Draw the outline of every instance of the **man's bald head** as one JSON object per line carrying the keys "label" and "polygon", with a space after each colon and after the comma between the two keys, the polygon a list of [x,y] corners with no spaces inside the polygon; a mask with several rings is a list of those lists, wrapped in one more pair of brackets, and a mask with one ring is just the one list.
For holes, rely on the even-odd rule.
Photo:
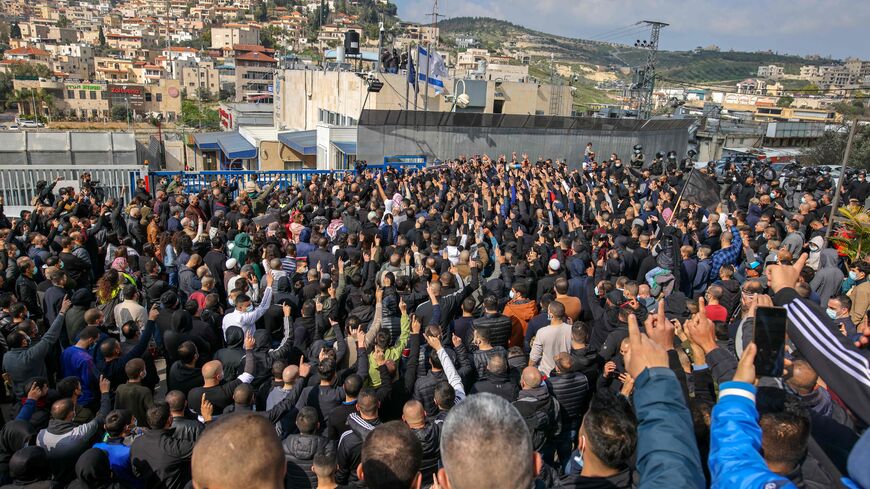
{"label": "man's bald head", "polygon": [[[274,428],[265,417],[255,413],[246,413],[223,416],[201,435],[194,448],[192,458],[192,475],[194,489],[246,489],[252,487],[267,489],[283,489],[286,466],[282,447]],[[227,470],[227,461],[233,461],[233,470]]]}
{"label": "man's bald head", "polygon": [[542,381],[542,377],[540,372],[537,367],[530,366],[523,369],[522,373],[522,377],[523,387],[527,389],[535,388],[539,386]]}
{"label": "man's bald head", "polygon": [[213,360],[204,364],[202,368],[202,375],[204,379],[216,379],[219,372],[222,372],[222,363],[218,360]]}
{"label": "man's bald head", "polygon": [[402,419],[410,428],[416,428],[425,423],[425,411],[423,406],[419,401],[411,400],[404,405]]}
{"label": "man's bald head", "polygon": [[452,489],[473,489],[485,487],[514,488],[531,488],[532,482],[540,468],[540,458],[534,452],[528,427],[515,407],[503,398],[486,393],[470,396],[452,408],[443,425],[440,444],[443,466],[438,475],[439,483]]}
{"label": "man's bald head", "polygon": [[809,395],[814,389],[818,380],[818,374],[807,361],[798,359],[793,361],[792,368],[792,372],[790,377],[786,379],[786,383],[796,391],[800,395]]}
{"label": "man's bald head", "polygon": [[299,373],[299,367],[296,365],[289,365],[283,370],[282,375],[282,381],[286,384],[293,384],[298,377]]}

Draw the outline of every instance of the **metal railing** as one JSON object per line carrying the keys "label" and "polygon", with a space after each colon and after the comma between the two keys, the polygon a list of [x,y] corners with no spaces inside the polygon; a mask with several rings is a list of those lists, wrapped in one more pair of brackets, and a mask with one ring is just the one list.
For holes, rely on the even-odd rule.
{"label": "metal railing", "polygon": [[[257,184],[262,187],[278,180],[278,188],[282,188],[311,180],[314,175],[324,176],[332,174],[342,178],[348,174],[353,174],[356,170],[315,170],[278,170],[256,171],[234,170],[188,172],[177,172],[167,171],[149,172],[148,177],[149,188],[152,193],[156,191],[161,178],[166,178],[169,182],[177,175],[181,175],[181,181],[185,189],[185,193],[197,193],[210,187],[212,182],[224,178],[228,181],[232,181],[235,177],[239,179],[239,188],[243,190],[245,182],[253,180],[255,175]],[[387,167],[402,168],[408,171],[416,171],[426,164],[394,162],[382,165],[371,165],[367,167],[377,170],[382,170]]]}
{"label": "metal railing", "polygon": [[100,186],[104,191],[106,198],[112,197],[130,201],[134,192],[137,178],[144,178],[147,174],[147,167],[135,165],[97,166],[49,165],[43,166],[20,166],[0,165],[0,193],[6,206],[31,206],[31,202],[36,193],[36,182],[43,180],[50,184],[58,177],[62,178],[59,186],[73,186],[78,192],[81,173],[89,172],[93,181],[98,181]]}
{"label": "metal railing", "polygon": [[257,184],[261,187],[278,180],[278,187],[282,188],[309,180],[315,175],[325,176],[331,174],[343,176],[348,173],[352,173],[352,170],[282,170],[260,171],[227,170],[225,171],[176,172],[165,171],[155,172],[149,172],[149,190],[155,192],[161,178],[166,178],[170,181],[177,175],[181,175],[181,181],[184,186],[185,193],[197,193],[204,189],[208,189],[212,182],[224,178],[228,181],[239,178],[239,188],[243,190],[245,182],[253,180],[255,175]]}

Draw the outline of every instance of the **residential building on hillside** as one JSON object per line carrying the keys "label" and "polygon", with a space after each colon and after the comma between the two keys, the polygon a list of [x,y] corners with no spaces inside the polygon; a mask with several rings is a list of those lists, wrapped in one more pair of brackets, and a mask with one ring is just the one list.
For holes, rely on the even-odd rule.
{"label": "residential building on hillside", "polygon": [[262,52],[251,51],[235,57],[235,98],[236,102],[247,101],[258,101],[271,100],[273,93],[273,81],[275,72],[278,66],[278,60]]}
{"label": "residential building on hillside", "polygon": [[757,72],[757,77],[759,78],[775,80],[782,78],[784,75],[784,69],[782,66],[772,65],[768,65],[766,66],[759,66]]}
{"label": "residential building on hillside", "polygon": [[219,27],[215,27],[211,29],[211,47],[219,49],[231,47],[238,44],[247,45],[260,45],[260,26],[253,24],[245,24],[229,23]]}

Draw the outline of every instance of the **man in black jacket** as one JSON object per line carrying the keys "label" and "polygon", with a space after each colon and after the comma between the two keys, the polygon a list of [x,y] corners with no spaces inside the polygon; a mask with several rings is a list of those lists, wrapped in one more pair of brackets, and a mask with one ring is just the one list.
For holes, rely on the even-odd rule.
{"label": "man in black jacket", "polygon": [[45,292],[42,303],[45,323],[51,325],[57,316],[64,298],[67,294],[66,286],[68,278],[66,273],[62,270],[55,270],[48,278],[52,284]]}
{"label": "man in black jacket", "polygon": [[440,459],[440,443],[441,423],[436,424],[427,420],[425,412],[422,405],[419,401],[411,400],[406,403],[403,410],[402,420],[411,430],[420,443],[422,450],[422,456],[420,466],[423,481],[430,481],[437,472]]}
{"label": "man in black jacket", "polygon": [[516,401],[519,389],[516,383],[513,382],[508,372],[508,364],[506,358],[499,356],[494,356],[489,359],[487,367],[487,376],[481,380],[477,381],[470,390],[470,394],[483,393],[490,393],[501,397],[510,402]]}
{"label": "man in black jacket", "polygon": [[557,453],[562,467],[566,465],[583,415],[588,405],[591,393],[588,380],[583,373],[574,371],[573,357],[567,353],[560,353],[555,360],[555,369],[547,380],[552,396],[559,402],[561,421],[561,430],[554,440]]}
{"label": "man in black jacket", "polygon": [[357,468],[360,464],[362,445],[369,433],[377,426],[381,424],[378,414],[379,404],[376,393],[373,389],[364,389],[360,394],[357,404],[357,413],[351,414],[348,418],[349,430],[342,434],[337,446],[337,462],[338,468],[335,480],[340,484],[355,484],[358,480]]}
{"label": "man in black jacket", "polygon": [[34,279],[36,270],[35,265],[31,259],[25,256],[18,258],[16,263],[20,272],[15,284],[15,292],[20,301],[26,305],[32,319],[39,320],[43,315],[42,308],[37,293],[38,287]]}
{"label": "man in black jacket", "polygon": [[172,419],[171,426],[175,431],[175,435],[185,439],[196,440],[204,428],[204,424],[194,418],[188,408],[186,396],[182,391],[174,390],[167,393],[165,397],[165,401],[169,407]]}
{"label": "man in black jacket", "polygon": [[334,454],[334,444],[325,437],[318,435],[318,416],[316,410],[311,407],[304,407],[296,417],[296,425],[300,434],[291,434],[282,442],[287,468],[285,483],[286,487],[302,489],[315,489],[317,485],[317,477],[312,468],[315,456],[320,453]]}
{"label": "man in black jacket", "polygon": [[518,398],[513,404],[524,419],[528,428],[531,433],[534,450],[541,453],[548,452],[549,457],[544,457],[547,462],[552,464],[552,449],[553,435],[558,432],[559,417],[557,404],[542,381],[542,376],[538,368],[529,366],[522,371],[521,384],[522,390],[518,393]]}
{"label": "man in black jacket", "polygon": [[142,357],[146,352],[151,338],[155,330],[155,323],[158,313],[157,308],[152,308],[149,315],[142,338],[133,348],[123,354],[120,342],[113,338],[108,338],[100,344],[100,349],[105,363],[101,368],[101,374],[110,380],[113,389],[126,382],[127,378],[125,371],[125,367],[129,360]]}
{"label": "man in black jacket", "polygon": [[[169,406],[165,403],[159,403],[148,409],[147,416],[149,424],[152,428],[136,439],[131,446],[130,455],[134,474],[148,487],[167,489],[183,489],[191,477],[190,459],[193,451],[194,441],[177,435],[171,427],[173,421]],[[211,413],[203,412],[204,417],[209,418]]]}
{"label": "man in black jacket", "polygon": [[[432,282],[430,286],[433,294],[438,297],[439,304],[441,309],[441,317],[440,324],[443,335],[442,342],[450,338],[451,331],[448,327],[452,319],[456,314],[463,300],[479,287],[479,266],[477,262],[472,260],[469,264],[471,271],[471,281],[468,285],[460,286],[459,290],[447,295],[442,295],[442,284],[438,281]],[[415,313],[424,327],[430,325],[433,315],[433,305],[430,300],[422,303],[416,308]],[[455,267],[450,267],[450,272],[461,285],[462,283],[461,279],[456,271]]]}
{"label": "man in black jacket", "polygon": [[497,297],[493,295],[488,295],[484,298],[483,303],[485,312],[483,316],[473,321],[473,327],[476,332],[487,330],[485,334],[489,340],[489,344],[493,347],[501,347],[506,349],[511,336],[512,326],[512,322],[510,318],[504,315],[499,312],[499,302]]}

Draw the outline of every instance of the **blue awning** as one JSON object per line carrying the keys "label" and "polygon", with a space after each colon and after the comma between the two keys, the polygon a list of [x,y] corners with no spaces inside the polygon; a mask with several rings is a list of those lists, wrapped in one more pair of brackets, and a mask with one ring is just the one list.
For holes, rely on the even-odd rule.
{"label": "blue awning", "polygon": [[237,132],[227,132],[218,138],[218,144],[221,150],[228,159],[249,159],[257,157],[257,148],[249,142]]}
{"label": "blue awning", "polygon": [[316,130],[310,130],[308,131],[303,131],[279,133],[278,135],[278,139],[281,143],[302,155],[316,155],[317,151],[316,138]]}
{"label": "blue awning", "polygon": [[340,151],[346,155],[357,155],[357,143],[353,142],[332,142],[333,145],[337,147]]}
{"label": "blue awning", "polygon": [[194,141],[198,149],[203,150],[218,150],[219,148],[218,140],[221,135],[226,134],[223,132],[212,132],[208,133],[193,134]]}

